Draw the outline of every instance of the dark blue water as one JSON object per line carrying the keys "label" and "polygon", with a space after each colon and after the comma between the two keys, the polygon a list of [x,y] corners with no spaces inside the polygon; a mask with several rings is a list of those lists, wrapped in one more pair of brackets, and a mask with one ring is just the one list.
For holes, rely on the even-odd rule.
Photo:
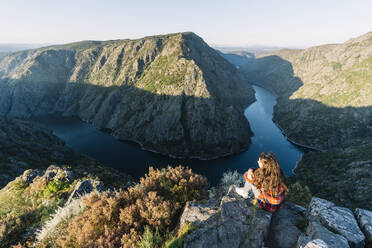
{"label": "dark blue water", "polygon": [[206,176],[212,185],[217,184],[223,173],[228,170],[236,170],[242,173],[249,168],[257,167],[257,159],[261,152],[274,152],[282,168],[286,175],[291,175],[293,169],[305,150],[289,142],[272,120],[273,107],[276,103],[276,97],[268,91],[258,86],[253,86],[257,101],[250,105],[245,111],[245,115],[249,121],[252,130],[254,134],[249,150],[236,155],[205,161],[193,159],[175,159],[162,155],[147,151],[141,150],[138,144],[130,142],[119,141],[112,136],[100,131],[91,125],[82,121],[76,117],[64,117],[53,115],[44,116],[32,118],[32,121],[39,123],[54,131],[56,135],[65,141],[68,146],[82,153],[92,157],[107,165],[136,177],[143,176],[148,170],[149,165],[160,168],[169,165],[182,165],[189,166],[194,171],[202,174]]}

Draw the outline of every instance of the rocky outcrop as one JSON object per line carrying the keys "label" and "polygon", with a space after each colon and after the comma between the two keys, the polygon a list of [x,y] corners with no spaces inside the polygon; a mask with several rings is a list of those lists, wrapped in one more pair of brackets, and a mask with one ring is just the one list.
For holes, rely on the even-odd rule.
{"label": "rocky outcrop", "polygon": [[54,165],[50,165],[45,171],[44,175],[41,177],[44,179],[48,182],[52,180],[58,180],[62,178],[63,179],[70,182],[74,181],[75,178],[76,180],[76,175],[70,170],[64,169]]}
{"label": "rocky outcrop", "polygon": [[[330,248],[353,247],[370,247],[370,241],[372,221],[371,212],[363,209],[356,209],[353,216],[351,210],[337,206],[331,202],[320,198],[314,197],[307,209],[303,207],[287,202],[283,208],[273,213],[265,211],[254,205],[252,198],[245,199],[236,193],[235,186],[230,186],[227,193],[221,198],[213,198],[199,202],[187,202],[176,229],[171,231],[177,234],[176,239],[172,238],[170,242],[176,242],[184,247],[250,247],[285,248],[290,247],[305,248],[326,247]],[[114,191],[104,189],[102,181],[90,175],[82,175],[70,168],[51,165],[45,170],[28,170],[0,190],[0,198],[2,202],[2,210],[11,213],[0,218],[0,223],[7,228],[0,229],[0,247],[7,247],[11,244],[28,241],[28,244],[36,244],[35,236],[38,232],[38,241],[48,236],[48,233],[63,221],[64,225],[61,230],[65,230],[72,219],[86,210],[84,201],[78,197],[94,191],[94,202],[99,203],[102,196],[105,200],[109,194],[115,195]],[[56,215],[42,227],[34,225],[43,219],[47,219],[56,209]],[[26,221],[27,211],[37,211],[42,214]],[[114,213],[119,214],[129,203],[119,202],[111,204],[124,204]],[[51,245],[58,236],[54,236],[48,241]],[[97,211],[101,211],[102,205],[98,205]],[[46,207],[51,211],[42,211]],[[115,202],[115,197],[110,199]],[[37,232],[38,228],[43,231]]]}
{"label": "rocky outcrop", "polygon": [[262,210],[252,204],[252,198],[244,199],[235,192],[235,187],[231,186],[227,194],[218,203],[214,198],[206,203],[188,202],[180,219],[181,229],[187,222],[192,224],[197,228],[184,238],[184,247],[254,247],[287,248],[291,247],[304,248],[326,247],[330,248],[353,247],[365,247],[365,237],[358,226],[362,226],[362,230],[368,230],[372,223],[368,211],[357,209],[356,214],[358,222],[350,210],[336,205],[326,200],[314,197],[307,209],[291,203],[286,203],[282,209],[277,211],[273,214]]}
{"label": "rocky outcrop", "polygon": [[[365,244],[365,237],[361,231],[356,220],[353,215],[352,211],[346,208],[336,206],[333,203],[326,200],[314,197],[310,203],[308,213],[308,218],[311,224],[308,227],[310,233],[317,235],[319,228],[315,227],[320,224],[315,224],[314,222],[318,221],[325,227],[335,233],[344,237],[347,241],[351,247],[363,248]],[[319,236],[315,236],[315,238],[319,238]]]}
{"label": "rocky outcrop", "polygon": [[27,169],[29,170],[24,171],[24,172],[21,177],[22,179],[23,180],[28,184],[32,183],[34,178],[40,174],[41,173],[37,170]]}
{"label": "rocky outcrop", "polygon": [[306,235],[301,234],[299,238],[297,243],[297,247],[307,246],[309,242],[310,243],[315,240],[320,240],[324,242],[328,247],[336,248],[337,247],[350,247],[346,238],[338,234],[333,233],[323,226],[322,226],[320,222],[316,221],[310,221],[306,230]]}
{"label": "rocky outcrop", "polygon": [[100,128],[111,131],[118,139],[135,141],[144,148],[177,157],[213,158],[239,152],[248,148],[251,134],[248,122],[243,114],[243,109],[254,101],[254,92],[237,71],[235,67],[229,63],[199,37],[192,33],[180,33],[168,35],[148,37],[137,40],[122,40],[102,42],[82,42],[15,53],[0,59],[0,112],[10,117],[23,117],[58,112],[67,115],[76,115]]}
{"label": "rocky outcrop", "polygon": [[187,223],[191,223],[197,226],[201,226],[202,224],[206,224],[216,222],[219,217],[219,211],[217,202],[213,201],[207,203],[191,202],[187,202],[185,208],[185,209],[180,219],[180,225],[181,227],[185,225]]}
{"label": "rocky outcrop", "polygon": [[271,217],[271,213],[266,212],[253,206],[251,200],[246,200],[239,196],[235,191],[235,187],[231,186],[227,194],[222,199],[220,203],[210,204],[195,204],[189,203],[185,209],[181,218],[181,225],[187,222],[196,225],[197,229],[186,237],[184,241],[184,247],[248,247],[261,247],[267,234],[269,228]]}
{"label": "rocky outcrop", "polygon": [[82,196],[82,195],[90,193],[94,191],[103,192],[104,190],[104,186],[103,182],[95,180],[87,179],[86,180],[80,181],[76,184],[66,203],[67,204],[71,203],[73,199],[75,199]]}
{"label": "rocky outcrop", "polygon": [[306,213],[306,209],[300,206],[291,203],[287,203],[281,210],[274,213],[272,219],[269,232],[270,234],[268,237],[268,242],[271,246],[275,247],[275,246],[283,248],[292,248],[296,246],[297,241],[303,230],[302,230],[306,224],[306,219],[305,215]]}

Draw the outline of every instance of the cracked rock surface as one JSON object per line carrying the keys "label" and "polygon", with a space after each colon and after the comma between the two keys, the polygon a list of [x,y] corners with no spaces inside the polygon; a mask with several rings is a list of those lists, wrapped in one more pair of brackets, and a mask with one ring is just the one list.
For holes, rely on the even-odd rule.
{"label": "cracked rock surface", "polygon": [[360,225],[367,238],[372,223],[370,210],[356,209],[356,219],[351,210],[337,206],[331,202],[317,197],[313,197],[308,209],[291,203],[286,203],[283,208],[272,214],[253,205],[251,198],[245,199],[236,193],[235,186],[230,186],[228,191],[218,203],[214,198],[205,203],[193,202],[188,202],[180,219],[180,228],[187,223],[191,223],[197,228],[184,238],[184,247],[206,247],[210,248],[235,247],[258,247],[281,248],[293,247],[302,248],[318,248],[365,247],[366,238],[359,227]]}

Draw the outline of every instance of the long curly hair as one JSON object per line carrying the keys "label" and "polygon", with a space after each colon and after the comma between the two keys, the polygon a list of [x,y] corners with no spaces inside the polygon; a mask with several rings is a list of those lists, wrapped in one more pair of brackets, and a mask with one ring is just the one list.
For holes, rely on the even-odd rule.
{"label": "long curly hair", "polygon": [[255,184],[259,189],[264,190],[264,192],[269,194],[273,196],[279,194],[279,186],[281,186],[285,191],[289,191],[286,185],[286,179],[282,170],[279,165],[278,161],[273,153],[268,153],[262,152],[259,158],[260,164],[261,162],[263,166],[259,168],[254,171],[254,178]]}

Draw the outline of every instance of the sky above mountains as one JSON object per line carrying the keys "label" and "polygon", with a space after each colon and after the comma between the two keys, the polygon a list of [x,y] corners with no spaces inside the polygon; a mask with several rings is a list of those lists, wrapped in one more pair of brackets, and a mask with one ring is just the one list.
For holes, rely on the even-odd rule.
{"label": "sky above mountains", "polygon": [[150,0],[135,1],[123,0],[66,0],[62,1],[44,0],[2,0],[0,4],[0,43],[25,43],[56,44],[84,40],[103,40],[133,38],[139,38],[150,35],[188,31],[192,31],[204,38],[210,45],[245,46],[259,45],[289,47],[306,47],[329,43],[341,43],[352,37],[360,35],[372,30],[372,1],[368,0],[315,0],[311,1],[293,0],[265,0],[261,1],[241,0],[230,1],[220,0],[191,0],[185,1],[163,0],[154,1]]}

